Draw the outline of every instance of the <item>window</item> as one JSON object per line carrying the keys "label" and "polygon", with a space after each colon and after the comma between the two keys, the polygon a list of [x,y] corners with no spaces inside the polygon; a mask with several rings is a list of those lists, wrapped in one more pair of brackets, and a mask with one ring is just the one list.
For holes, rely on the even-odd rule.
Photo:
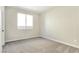
{"label": "window", "polygon": [[31,15],[26,15],[27,21],[26,19],[27,24],[26,22],[27,26],[32,26],[33,24],[33,16]]}
{"label": "window", "polygon": [[28,14],[18,13],[17,16],[17,23],[18,29],[32,29],[33,27],[33,16]]}

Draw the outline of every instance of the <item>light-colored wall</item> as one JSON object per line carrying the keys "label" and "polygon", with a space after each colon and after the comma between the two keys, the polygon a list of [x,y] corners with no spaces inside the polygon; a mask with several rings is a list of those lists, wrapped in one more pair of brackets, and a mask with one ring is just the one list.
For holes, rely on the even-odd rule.
{"label": "light-colored wall", "polygon": [[[30,38],[34,37],[38,37],[39,35],[39,23],[38,14],[34,13],[30,11],[18,8],[12,7],[6,7],[6,42],[10,41],[14,41],[17,40]],[[23,30],[17,29],[17,13],[20,12],[28,14],[32,14],[34,17],[34,26],[32,30]]]}
{"label": "light-colored wall", "polygon": [[[63,6],[65,7],[61,6],[63,7],[56,7],[53,9],[47,12],[40,15],[41,19],[41,34],[40,32],[41,36],[49,37],[53,39],[53,40],[59,41],[70,44],[70,45],[74,46],[79,47],[79,7],[69,7],[65,6],[67,7]],[[52,38],[56,38],[54,39]]]}

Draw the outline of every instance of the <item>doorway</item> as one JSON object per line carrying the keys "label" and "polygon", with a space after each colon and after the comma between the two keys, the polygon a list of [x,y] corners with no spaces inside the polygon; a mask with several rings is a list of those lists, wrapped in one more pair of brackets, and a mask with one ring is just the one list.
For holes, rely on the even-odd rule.
{"label": "doorway", "polygon": [[4,6],[0,6],[0,52],[2,52],[2,47],[5,43],[5,7]]}

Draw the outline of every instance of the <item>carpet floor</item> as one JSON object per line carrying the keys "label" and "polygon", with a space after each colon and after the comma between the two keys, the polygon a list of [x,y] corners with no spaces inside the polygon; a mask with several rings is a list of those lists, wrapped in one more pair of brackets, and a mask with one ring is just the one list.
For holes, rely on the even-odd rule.
{"label": "carpet floor", "polygon": [[79,49],[69,46],[63,44],[53,41],[47,39],[41,38],[32,38],[32,39],[18,40],[19,41],[10,42],[6,43],[3,47],[3,53],[78,53],[79,51]]}

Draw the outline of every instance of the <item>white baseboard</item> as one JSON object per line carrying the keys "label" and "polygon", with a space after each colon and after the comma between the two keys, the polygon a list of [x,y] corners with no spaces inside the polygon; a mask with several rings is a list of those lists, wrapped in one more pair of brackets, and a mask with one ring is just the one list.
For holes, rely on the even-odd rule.
{"label": "white baseboard", "polygon": [[[72,44],[70,44],[66,42],[60,41],[54,38],[49,37],[49,36],[44,35],[40,35],[38,36],[32,36],[27,38],[23,38],[23,39],[27,39],[40,37],[44,38],[55,41],[56,42],[64,44],[70,46],[74,47],[79,49],[79,46]],[[17,41],[15,40],[21,40],[19,39],[15,39],[13,40],[9,40],[5,42]]]}
{"label": "white baseboard", "polygon": [[55,41],[56,42],[57,42],[70,46],[74,47],[79,49],[79,46],[72,44],[70,44],[66,42],[60,41],[56,39],[43,35],[40,36],[43,38],[44,38]]}
{"label": "white baseboard", "polygon": [[36,38],[40,36],[32,36],[30,37],[18,39],[8,40],[5,42],[10,42],[19,40],[23,40],[32,38]]}

